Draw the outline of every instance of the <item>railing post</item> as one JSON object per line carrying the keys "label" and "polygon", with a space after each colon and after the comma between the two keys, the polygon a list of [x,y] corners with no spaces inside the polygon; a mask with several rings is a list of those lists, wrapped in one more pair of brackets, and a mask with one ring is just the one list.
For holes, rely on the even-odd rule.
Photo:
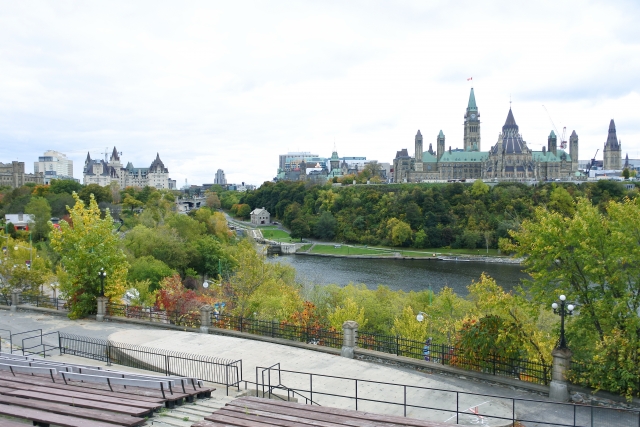
{"label": "railing post", "polygon": [[399,337],[400,336],[396,335],[396,354],[397,356],[401,355],[399,353]]}
{"label": "railing post", "polygon": [[239,318],[240,326],[240,330],[238,331],[243,332],[243,318],[241,315]]}
{"label": "railing post", "polygon": [[20,303],[20,300],[21,292],[17,290],[15,290],[11,292],[11,304],[10,311],[15,312],[17,311],[17,307]]}
{"label": "railing post", "polygon": [[209,305],[205,305],[200,308],[200,332],[207,334],[211,325],[211,313],[214,309]]}
{"label": "railing post", "polygon": [[274,318],[271,322],[271,337],[274,338],[275,325],[276,321]]}
{"label": "railing post", "polygon": [[109,298],[102,296],[99,297],[97,297],[97,308],[96,321],[101,322],[103,322],[106,314],[106,306]]}
{"label": "railing post", "polygon": [[343,330],[343,345],[341,351],[341,356],[344,357],[354,359],[354,350],[357,345],[357,341],[356,339],[358,327],[358,323],[354,321],[349,320],[344,322],[342,326]]}
{"label": "railing post", "polygon": [[570,369],[572,353],[568,348],[555,348],[552,352],[553,361],[552,368],[552,380],[550,384],[550,388],[549,397],[553,400],[560,402],[565,402],[569,400],[569,395],[566,375],[568,370]]}

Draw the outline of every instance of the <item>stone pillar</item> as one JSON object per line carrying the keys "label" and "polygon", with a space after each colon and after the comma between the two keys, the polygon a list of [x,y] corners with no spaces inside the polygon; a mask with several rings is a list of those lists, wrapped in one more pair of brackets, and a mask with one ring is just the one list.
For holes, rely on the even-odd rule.
{"label": "stone pillar", "polygon": [[17,311],[17,307],[20,303],[20,298],[21,292],[16,290],[15,290],[11,292],[11,304],[10,311],[15,312]]}
{"label": "stone pillar", "polygon": [[572,353],[568,348],[563,349],[559,348],[555,348],[552,352],[553,361],[552,364],[552,380],[550,384],[550,388],[549,397],[553,400],[560,402],[567,402],[569,399],[569,394],[567,380],[566,376],[567,372],[570,368]]}
{"label": "stone pillar", "polygon": [[357,345],[357,339],[358,323],[354,321],[345,321],[342,326],[343,330],[343,345],[341,351],[341,356],[344,357],[354,359],[354,349]]}
{"label": "stone pillar", "polygon": [[200,313],[201,319],[200,332],[205,334],[209,332],[209,328],[211,327],[211,313],[214,309],[209,305],[205,305],[201,307],[200,308]]}
{"label": "stone pillar", "polygon": [[105,317],[107,313],[107,306],[108,298],[103,296],[101,297],[97,297],[97,308],[96,321],[101,322],[103,322]]}

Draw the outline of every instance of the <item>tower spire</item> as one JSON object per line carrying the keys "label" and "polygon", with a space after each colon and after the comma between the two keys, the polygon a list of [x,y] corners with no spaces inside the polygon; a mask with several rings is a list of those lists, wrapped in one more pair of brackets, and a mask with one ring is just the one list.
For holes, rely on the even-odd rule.
{"label": "tower spire", "polygon": [[477,107],[473,88],[471,88],[470,93],[468,105],[467,110],[470,111],[477,111]]}

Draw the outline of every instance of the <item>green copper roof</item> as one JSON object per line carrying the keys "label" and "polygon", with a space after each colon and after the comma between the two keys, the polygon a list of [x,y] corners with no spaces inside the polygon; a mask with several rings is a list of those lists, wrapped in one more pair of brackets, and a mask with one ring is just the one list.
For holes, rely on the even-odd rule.
{"label": "green copper roof", "polygon": [[446,151],[440,159],[440,163],[450,162],[454,163],[455,162],[481,162],[487,159],[489,155],[489,152],[469,151],[451,151],[453,152]]}
{"label": "green copper roof", "polygon": [[439,138],[443,138],[446,136],[444,135],[442,130],[440,130],[438,137]]}
{"label": "green copper roof", "polygon": [[555,139],[556,137],[556,136],[553,130],[551,130],[551,132],[549,136],[549,138]]}
{"label": "green copper roof", "polygon": [[569,154],[564,151],[565,150],[557,150],[557,155],[555,155],[550,151],[541,152],[543,151],[533,151],[532,156],[534,161],[543,162],[561,162],[561,157],[563,153],[566,155],[566,161],[571,163],[571,158]]}
{"label": "green copper roof", "polygon": [[467,110],[472,110],[477,111],[477,107],[475,97],[473,88],[471,88],[470,95],[469,99],[468,106]]}
{"label": "green copper roof", "polygon": [[423,152],[422,161],[422,162],[427,163],[436,163],[437,161],[437,156],[435,155],[433,155],[427,151],[428,152]]}
{"label": "green copper roof", "polygon": [[331,160],[339,160],[338,154],[337,151],[333,151],[331,158]]}

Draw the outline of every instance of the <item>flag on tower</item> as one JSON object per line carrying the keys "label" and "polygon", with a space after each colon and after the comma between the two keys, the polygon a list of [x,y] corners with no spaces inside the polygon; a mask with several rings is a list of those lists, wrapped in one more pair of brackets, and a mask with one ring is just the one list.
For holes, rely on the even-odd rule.
{"label": "flag on tower", "polygon": [[467,79],[467,81],[471,81],[472,79],[472,77],[471,77]]}

